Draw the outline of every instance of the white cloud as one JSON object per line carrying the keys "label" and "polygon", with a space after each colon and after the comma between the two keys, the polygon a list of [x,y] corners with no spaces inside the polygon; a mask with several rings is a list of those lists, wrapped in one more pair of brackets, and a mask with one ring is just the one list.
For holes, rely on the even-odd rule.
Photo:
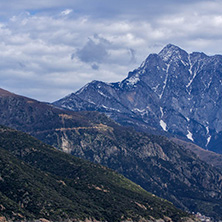
{"label": "white cloud", "polygon": [[65,15],[68,15],[74,11],[71,9],[67,9],[63,11],[62,10],[61,15],[67,16]]}

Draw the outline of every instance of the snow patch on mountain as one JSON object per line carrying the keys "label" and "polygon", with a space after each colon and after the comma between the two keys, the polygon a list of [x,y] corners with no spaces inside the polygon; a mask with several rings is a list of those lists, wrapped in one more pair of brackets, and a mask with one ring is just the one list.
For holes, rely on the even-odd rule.
{"label": "snow patch on mountain", "polygon": [[101,107],[108,111],[115,111],[120,112],[120,110],[118,109],[113,108],[105,106],[106,105],[101,105]]}
{"label": "snow patch on mountain", "polygon": [[189,121],[190,123],[190,118],[185,116],[185,117],[188,123]]}
{"label": "snow patch on mountain", "polygon": [[193,76],[190,80],[189,82],[186,86],[187,89],[190,85],[191,85],[197,74],[197,72],[195,71]]}
{"label": "snow patch on mountain", "polygon": [[162,118],[164,114],[163,109],[164,108],[160,107],[161,117]]}
{"label": "snow patch on mountain", "polygon": [[181,63],[185,66],[187,66],[187,63],[185,62],[181,59]]}
{"label": "snow patch on mountain", "polygon": [[144,113],[146,110],[144,109],[140,110],[142,109],[134,108],[133,111],[136,112]]}
{"label": "snow patch on mountain", "polygon": [[164,84],[162,90],[161,94],[159,95],[159,99],[161,99],[163,95],[164,91],[166,87],[169,74],[169,72],[170,64],[167,64],[166,72],[166,76],[164,81],[163,84]]}
{"label": "snow patch on mountain", "polygon": [[138,74],[136,75],[131,77],[126,80],[127,81],[127,85],[136,86],[134,85],[140,81],[139,75]]}
{"label": "snow patch on mountain", "polygon": [[188,139],[194,142],[193,135],[189,130],[187,130],[188,134],[186,135]]}
{"label": "snow patch on mountain", "polygon": [[98,93],[102,96],[106,98],[110,98],[110,97],[106,95],[100,90],[98,90]]}
{"label": "snow patch on mountain", "polygon": [[95,102],[94,102],[90,99],[87,100],[87,101],[92,104],[96,105]]}
{"label": "snow patch on mountain", "polygon": [[205,146],[207,147],[211,140],[211,137],[213,136],[209,135],[207,139],[207,142]]}
{"label": "snow patch on mountain", "polygon": [[167,131],[167,124],[162,120],[160,120],[160,125],[164,131]]}
{"label": "snow patch on mountain", "polygon": [[174,46],[170,44],[168,44],[159,54],[164,62],[167,62],[172,56],[176,51]]}
{"label": "snow patch on mountain", "polygon": [[206,127],[207,134],[209,134],[209,126]]}

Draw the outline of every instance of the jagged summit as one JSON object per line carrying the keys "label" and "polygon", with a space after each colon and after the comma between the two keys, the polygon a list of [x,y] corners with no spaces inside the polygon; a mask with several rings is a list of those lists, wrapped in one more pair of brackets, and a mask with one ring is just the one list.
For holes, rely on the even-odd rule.
{"label": "jagged summit", "polygon": [[158,55],[166,62],[173,59],[176,60],[178,60],[182,58],[183,57],[187,57],[188,55],[188,53],[184,50],[180,48],[179,47],[172,44],[169,44],[167,45],[162,49]]}
{"label": "jagged summit", "polygon": [[189,53],[175,45],[169,44],[161,50],[159,54],[150,54],[140,67],[131,72],[123,81],[113,84],[102,84],[98,82],[89,86],[78,95],[74,94],[69,99],[62,99],[54,104],[58,106],[67,107],[73,110],[97,110],[105,113],[115,120],[124,125],[129,125],[145,131],[152,129],[162,130],[168,133],[181,136],[193,142],[202,147],[221,153],[222,151],[220,144],[222,141],[222,122],[221,118],[222,108],[222,55],[208,56],[201,52]]}
{"label": "jagged summit", "polygon": [[161,52],[164,51],[169,51],[170,49],[170,51],[183,50],[181,48],[173,44],[170,43],[166,45],[161,51]]}

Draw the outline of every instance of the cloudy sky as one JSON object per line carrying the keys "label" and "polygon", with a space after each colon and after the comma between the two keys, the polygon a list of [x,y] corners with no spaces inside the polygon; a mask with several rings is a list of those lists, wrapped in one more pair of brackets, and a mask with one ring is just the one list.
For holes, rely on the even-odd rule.
{"label": "cloudy sky", "polygon": [[202,51],[209,55],[216,54],[222,54],[222,0],[166,0],[71,0],[0,0],[0,87],[16,93],[44,101],[54,101],[68,94],[77,90],[87,83],[93,80],[99,80],[109,82],[115,82],[124,79],[130,70],[136,69],[150,53],[157,53],[168,43],[175,44],[189,52]]}

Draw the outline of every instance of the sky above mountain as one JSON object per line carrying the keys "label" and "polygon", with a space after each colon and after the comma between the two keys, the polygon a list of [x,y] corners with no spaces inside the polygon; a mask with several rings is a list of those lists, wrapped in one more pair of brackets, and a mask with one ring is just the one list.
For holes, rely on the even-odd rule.
{"label": "sky above mountain", "polygon": [[222,54],[222,0],[213,0],[209,1],[201,0],[170,0],[166,1],[162,0],[115,0],[111,1],[103,0],[43,0],[8,0],[10,1],[0,0],[0,87],[11,91],[20,94],[44,101],[53,101],[79,89],[85,84],[95,79],[110,82],[122,80],[129,71],[139,66],[149,53],[157,53],[168,43],[175,44],[189,52],[196,51],[202,51],[208,54]]}

